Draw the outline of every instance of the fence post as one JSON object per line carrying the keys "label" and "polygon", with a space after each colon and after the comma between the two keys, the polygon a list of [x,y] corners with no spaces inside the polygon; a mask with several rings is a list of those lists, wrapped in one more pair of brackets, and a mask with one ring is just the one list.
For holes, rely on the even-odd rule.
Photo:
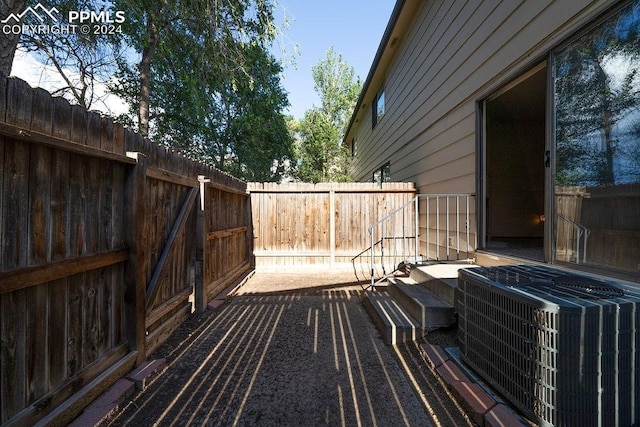
{"label": "fence post", "polygon": [[336,227],[335,196],[335,190],[330,188],[329,195],[329,232],[330,260],[330,267],[333,268],[335,264],[336,242],[336,235],[335,231]]}
{"label": "fence post", "polygon": [[196,235],[196,254],[195,277],[194,290],[195,310],[199,312],[205,312],[208,303],[206,289],[207,285],[204,279],[204,248],[206,236],[204,231],[205,223],[204,219],[206,194],[206,185],[210,180],[201,175],[197,177],[200,183],[200,201],[197,218]]}
{"label": "fence post", "polygon": [[247,232],[245,234],[245,241],[246,239],[245,248],[245,256],[250,265],[251,269],[255,269],[256,265],[254,251],[254,232],[252,210],[252,197],[250,192],[248,192],[244,202],[245,204],[245,224],[247,228]]}
{"label": "fence post", "polygon": [[[149,230],[148,217],[148,203],[146,191],[146,158],[144,154],[137,152],[128,152],[127,156],[135,159],[137,163],[127,175],[125,186],[125,218],[125,238],[129,251],[129,259],[125,272],[125,294],[124,298],[125,310],[126,333],[130,348],[137,351],[136,365],[143,363],[146,358],[146,287],[147,283],[148,259],[147,239]],[[127,131],[127,136],[131,136]]]}

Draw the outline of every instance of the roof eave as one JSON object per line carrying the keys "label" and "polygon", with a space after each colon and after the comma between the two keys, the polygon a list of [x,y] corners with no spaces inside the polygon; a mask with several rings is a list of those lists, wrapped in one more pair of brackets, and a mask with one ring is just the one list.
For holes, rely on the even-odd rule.
{"label": "roof eave", "polygon": [[362,108],[367,106],[365,100],[371,95],[370,90],[377,91],[379,85],[382,81],[400,40],[407,30],[410,22],[412,21],[413,13],[424,0],[397,0],[386,28],[378,48],[372,64],[352,114],[343,140],[343,144],[348,140]]}

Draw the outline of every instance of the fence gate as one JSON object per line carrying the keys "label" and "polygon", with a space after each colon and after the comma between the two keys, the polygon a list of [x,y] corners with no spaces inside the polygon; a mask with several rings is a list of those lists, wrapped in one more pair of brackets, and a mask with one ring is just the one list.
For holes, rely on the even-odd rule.
{"label": "fence gate", "polygon": [[250,198],[246,191],[214,182],[204,176],[200,176],[200,191],[201,225],[202,234],[198,253],[202,258],[202,290],[196,289],[196,308],[201,309],[224,290],[227,286],[249,271],[252,263],[252,234],[250,208]]}
{"label": "fence gate", "polygon": [[192,285],[191,274],[196,246],[196,213],[199,185],[197,180],[155,167],[148,167],[145,174],[146,192],[145,199],[149,207],[147,214],[149,231],[146,236],[141,236],[147,246],[149,263],[148,267],[145,303],[146,309],[146,352],[150,355],[187,318],[191,311],[191,305],[189,298],[193,290]]}

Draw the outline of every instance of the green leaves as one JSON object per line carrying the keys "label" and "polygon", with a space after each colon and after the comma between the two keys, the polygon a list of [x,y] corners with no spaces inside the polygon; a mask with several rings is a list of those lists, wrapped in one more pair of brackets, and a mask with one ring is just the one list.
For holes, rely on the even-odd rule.
{"label": "green leaves", "polygon": [[288,105],[286,93],[280,84],[279,75],[281,68],[267,50],[277,31],[273,21],[273,2],[268,0],[197,0],[182,2],[176,0],[150,1],[116,0],[118,7],[135,9],[127,26],[130,43],[141,56],[138,61],[122,65],[120,75],[127,80],[120,84],[121,93],[136,104],[140,131],[150,133],[154,139],[243,179],[279,180],[277,166],[292,157],[291,140],[281,111]]}
{"label": "green leaves", "polygon": [[341,143],[349,118],[357,100],[361,87],[359,80],[355,79],[354,68],[350,66],[331,47],[327,53],[326,59],[320,62],[312,68],[316,91],[320,97],[321,103],[320,108],[315,106],[306,112],[297,129],[299,139],[296,148],[298,171],[298,178],[307,182],[326,182],[330,181],[343,182],[351,180],[348,169],[350,160],[348,153]]}

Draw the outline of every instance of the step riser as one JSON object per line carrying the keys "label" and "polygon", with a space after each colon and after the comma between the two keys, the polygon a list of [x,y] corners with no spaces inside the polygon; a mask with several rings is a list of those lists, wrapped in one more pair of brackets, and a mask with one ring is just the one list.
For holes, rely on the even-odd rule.
{"label": "step riser", "polygon": [[406,294],[397,286],[390,284],[387,288],[389,294],[395,298],[398,302],[421,326],[425,327],[426,318],[425,307],[417,302],[412,298]]}
{"label": "step riser", "polygon": [[408,342],[415,341],[420,337],[422,332],[420,326],[410,319],[408,313],[402,311],[402,310],[388,294],[385,298],[381,293],[373,293],[369,292],[365,294],[363,302],[365,309],[369,314],[381,335],[385,343],[389,345],[394,345]]}
{"label": "step riser", "polygon": [[448,304],[455,305],[455,290],[457,287],[457,279],[454,279],[455,285],[452,286],[451,279],[433,279],[423,282],[418,282],[419,284],[427,289],[440,299]]}
{"label": "step riser", "polygon": [[435,304],[427,302],[422,302],[404,292],[403,287],[392,284],[388,286],[388,291],[409,314],[421,325],[422,329],[431,330],[439,328],[452,326],[455,322],[455,309],[453,305],[443,306],[446,304]]}
{"label": "step riser", "polygon": [[[425,268],[417,267],[412,268],[410,272],[410,278],[430,291],[440,299],[450,305],[455,306],[455,291],[457,287],[457,269],[473,266],[469,264],[442,264],[430,266]],[[426,270],[431,269],[433,276],[429,274]]]}

